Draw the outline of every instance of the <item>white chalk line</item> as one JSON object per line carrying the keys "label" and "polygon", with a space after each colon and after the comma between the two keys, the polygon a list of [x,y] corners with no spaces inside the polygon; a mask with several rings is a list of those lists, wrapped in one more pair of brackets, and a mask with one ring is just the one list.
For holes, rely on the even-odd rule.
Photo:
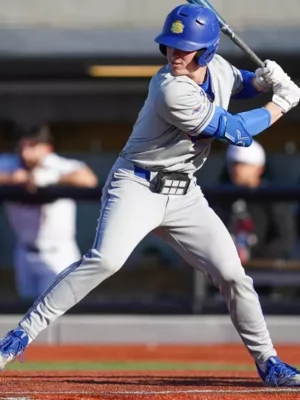
{"label": "white chalk line", "polygon": [[12,397],[6,398],[0,397],[1,400],[30,400],[30,398],[26,397]]}
{"label": "white chalk line", "polygon": [[[60,391],[62,392],[54,391],[37,391],[39,392],[32,391],[28,391],[22,392],[22,395],[38,395],[42,394],[49,395],[99,395],[163,395],[174,394],[172,395],[181,394],[233,394],[262,393],[300,393],[300,387],[298,388],[272,388],[250,389],[223,389],[219,390],[217,389],[182,390],[174,391],[176,390],[154,391],[97,391]],[[1,396],[12,395],[21,395],[17,392],[10,391],[8,392],[1,392]]]}

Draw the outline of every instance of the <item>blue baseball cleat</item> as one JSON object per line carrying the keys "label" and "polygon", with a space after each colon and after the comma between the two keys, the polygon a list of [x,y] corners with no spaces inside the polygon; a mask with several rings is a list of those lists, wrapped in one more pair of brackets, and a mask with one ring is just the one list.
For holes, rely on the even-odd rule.
{"label": "blue baseball cleat", "polygon": [[0,370],[3,370],[7,363],[14,360],[19,355],[22,361],[23,354],[29,342],[29,338],[26,332],[21,328],[16,329],[11,331],[7,333],[7,335],[0,339]]}
{"label": "blue baseball cleat", "polygon": [[270,357],[267,362],[265,366],[265,371],[263,371],[261,367],[256,362],[256,367],[259,374],[261,378],[266,386],[277,387],[295,387],[300,386],[300,371],[293,367],[289,365],[284,363],[277,357]]}

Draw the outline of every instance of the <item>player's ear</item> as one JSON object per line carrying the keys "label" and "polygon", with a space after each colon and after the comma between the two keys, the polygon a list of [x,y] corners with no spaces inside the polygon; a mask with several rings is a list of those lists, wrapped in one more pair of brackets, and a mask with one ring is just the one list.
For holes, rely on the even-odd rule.
{"label": "player's ear", "polygon": [[196,56],[195,54],[194,60],[196,64],[199,64],[199,60],[201,56],[205,53],[206,49],[202,49],[198,51],[197,50]]}

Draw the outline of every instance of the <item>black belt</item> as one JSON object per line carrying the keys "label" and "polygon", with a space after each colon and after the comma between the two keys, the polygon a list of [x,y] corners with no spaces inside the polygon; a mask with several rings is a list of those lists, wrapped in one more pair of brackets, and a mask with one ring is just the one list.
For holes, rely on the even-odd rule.
{"label": "black belt", "polygon": [[151,177],[151,171],[147,169],[145,169],[141,167],[134,164],[134,173],[135,175],[148,181],[150,181]]}

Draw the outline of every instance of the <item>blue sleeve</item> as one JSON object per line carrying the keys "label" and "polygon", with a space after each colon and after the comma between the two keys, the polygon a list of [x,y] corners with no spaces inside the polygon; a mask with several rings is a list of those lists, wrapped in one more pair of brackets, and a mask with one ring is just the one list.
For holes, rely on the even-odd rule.
{"label": "blue sleeve", "polygon": [[254,87],[252,82],[254,77],[255,77],[255,73],[253,72],[248,71],[244,70],[239,70],[242,76],[243,84],[243,88],[239,92],[232,96],[232,99],[238,100],[243,99],[250,99],[257,96],[263,93],[259,91]]}
{"label": "blue sleeve", "polygon": [[210,137],[238,146],[249,147],[252,142],[252,137],[262,132],[270,126],[271,118],[270,112],[265,108],[260,108],[245,112],[233,115],[222,108],[217,106],[213,117],[209,124],[205,129],[203,133],[205,137]]}

